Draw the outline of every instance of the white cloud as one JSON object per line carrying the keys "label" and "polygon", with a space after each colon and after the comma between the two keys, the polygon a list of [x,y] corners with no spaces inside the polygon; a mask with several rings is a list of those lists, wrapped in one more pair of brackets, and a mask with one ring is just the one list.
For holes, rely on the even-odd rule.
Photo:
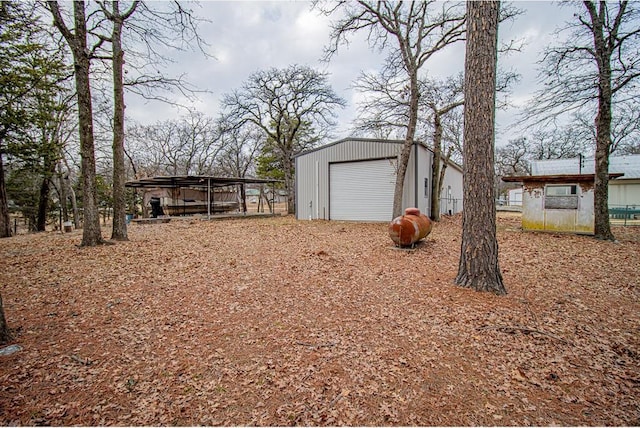
{"label": "white cloud", "polygon": [[329,19],[315,11],[307,9],[299,12],[295,19],[290,36],[291,40],[294,44],[298,51],[313,51],[318,53],[318,57],[322,52],[322,43],[328,41],[329,33]]}
{"label": "white cloud", "polygon": [[[220,96],[241,86],[252,72],[273,67],[285,67],[295,63],[308,65],[330,74],[329,80],[335,91],[350,104],[340,117],[340,137],[345,136],[355,115],[356,102],[364,98],[350,87],[362,70],[377,71],[383,63],[384,54],[373,50],[368,46],[364,32],[351,37],[349,46],[342,46],[329,64],[320,62],[324,47],[329,43],[330,19],[310,9],[310,3],[305,1],[239,1],[202,2],[198,14],[212,22],[203,26],[201,34],[211,46],[211,52],[217,59],[206,58],[198,53],[175,53],[176,64],[170,70],[175,76],[184,72],[188,80],[200,88],[212,92],[198,96],[200,100],[192,105],[205,113],[215,117],[218,113]],[[522,75],[522,80],[513,89],[513,103],[522,107],[532,95],[536,87],[537,61],[544,47],[555,42],[553,31],[564,22],[571,19],[572,9],[547,2],[515,2],[516,6],[527,11],[512,22],[503,23],[500,28],[501,40],[524,38],[528,42],[522,51],[500,59],[500,67],[513,68]],[[464,43],[459,43],[433,56],[425,67],[429,75],[442,78],[462,71],[464,66]],[[129,96],[127,100],[127,116],[142,122],[151,122],[180,114],[175,109],[158,103],[151,103]],[[498,112],[497,117],[501,130],[510,129],[516,120],[517,109],[505,112]],[[506,138],[503,132],[498,138],[499,144]]]}

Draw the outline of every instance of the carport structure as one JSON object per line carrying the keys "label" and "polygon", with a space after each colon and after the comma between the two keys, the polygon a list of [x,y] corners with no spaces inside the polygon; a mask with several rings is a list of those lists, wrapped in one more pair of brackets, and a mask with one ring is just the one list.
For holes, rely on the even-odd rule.
{"label": "carport structure", "polygon": [[[197,176],[187,175],[179,176],[160,176],[144,178],[126,182],[125,187],[150,190],[153,189],[168,189],[171,193],[172,200],[177,203],[181,189],[191,189],[202,192],[206,194],[206,200],[199,204],[206,208],[207,219],[211,217],[215,202],[215,189],[226,187],[239,186],[242,203],[241,207],[241,211],[246,214],[246,192],[245,185],[252,184],[270,185],[271,189],[271,194],[275,196],[275,187],[279,180],[269,179],[234,177],[222,177],[198,175]],[[182,202],[183,214],[186,213],[187,201],[183,198]],[[274,214],[273,203],[269,203],[270,214]]]}

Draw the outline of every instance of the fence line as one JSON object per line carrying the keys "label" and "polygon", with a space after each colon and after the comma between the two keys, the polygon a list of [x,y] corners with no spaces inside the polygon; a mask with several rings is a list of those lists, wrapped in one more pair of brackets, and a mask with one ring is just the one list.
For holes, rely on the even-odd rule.
{"label": "fence line", "polygon": [[625,226],[640,226],[640,204],[632,204],[628,205],[609,205],[609,218],[615,221],[615,224],[619,224],[621,223]]}
{"label": "fence line", "polygon": [[461,211],[459,208],[461,199],[442,197],[444,198],[440,198],[440,215],[450,215],[455,214]]}

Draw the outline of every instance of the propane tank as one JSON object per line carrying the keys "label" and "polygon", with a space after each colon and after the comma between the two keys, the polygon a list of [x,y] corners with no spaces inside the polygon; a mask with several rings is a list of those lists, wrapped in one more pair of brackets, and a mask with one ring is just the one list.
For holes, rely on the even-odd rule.
{"label": "propane tank", "polygon": [[389,225],[389,235],[396,245],[402,247],[411,246],[427,236],[432,231],[432,221],[425,215],[420,213],[419,208],[405,208],[405,214],[394,219]]}

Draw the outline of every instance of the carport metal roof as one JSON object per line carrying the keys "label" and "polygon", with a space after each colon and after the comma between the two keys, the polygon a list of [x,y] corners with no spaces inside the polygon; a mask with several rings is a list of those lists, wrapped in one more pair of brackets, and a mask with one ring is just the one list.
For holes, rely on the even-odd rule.
{"label": "carport metal roof", "polygon": [[134,188],[165,188],[188,187],[204,188],[215,187],[219,187],[242,184],[270,184],[274,185],[281,180],[269,179],[231,177],[221,177],[197,175],[199,176],[182,175],[184,176],[161,176],[145,178],[126,182],[124,186]]}

